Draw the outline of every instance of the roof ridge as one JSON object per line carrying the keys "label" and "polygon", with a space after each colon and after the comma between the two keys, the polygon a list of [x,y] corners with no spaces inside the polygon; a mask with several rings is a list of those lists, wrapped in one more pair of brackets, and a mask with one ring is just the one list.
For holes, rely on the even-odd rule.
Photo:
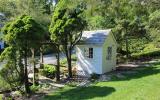
{"label": "roof ridge", "polygon": [[102,44],[106,41],[105,40],[109,34],[111,30],[112,29],[108,29],[106,30],[99,30],[85,31],[82,33],[82,36],[81,41],[82,39],[81,43],[83,40],[83,43],[91,43]]}

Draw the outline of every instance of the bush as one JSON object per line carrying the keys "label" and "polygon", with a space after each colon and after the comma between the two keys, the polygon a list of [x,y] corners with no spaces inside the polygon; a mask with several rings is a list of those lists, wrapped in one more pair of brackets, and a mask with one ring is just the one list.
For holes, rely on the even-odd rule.
{"label": "bush", "polygon": [[44,48],[43,54],[47,55],[46,54],[56,53],[56,48],[55,50],[52,46],[48,45],[45,45]]}
{"label": "bush", "polygon": [[[11,89],[10,85],[1,77],[1,74],[0,76],[0,91],[4,91],[9,90]],[[0,98],[0,100],[1,100],[1,99]]]}
{"label": "bush", "polygon": [[74,53],[71,57],[72,59],[72,61],[77,61],[77,57]]}
{"label": "bush", "polygon": [[49,78],[53,78],[51,79],[55,78],[55,75],[56,71],[55,66],[46,64],[44,64],[44,68],[42,69],[40,69],[40,74]]}
{"label": "bush", "polygon": [[144,50],[139,53],[134,53],[132,56],[133,59],[142,59],[149,58],[147,59],[158,57],[160,56],[160,48],[157,48],[153,45],[155,44],[148,44],[144,49]]}
{"label": "bush", "polygon": [[90,80],[93,81],[97,80],[97,79],[101,76],[95,73],[92,73],[90,76]]}
{"label": "bush", "polygon": [[14,89],[18,90],[21,89],[21,88],[23,84],[22,80],[23,82],[23,75],[21,71],[23,71],[19,68],[21,67],[15,66],[14,67],[14,63],[12,61],[8,61],[10,62],[7,62],[7,64],[3,66],[3,67],[0,71],[0,90],[3,91],[10,89]]}
{"label": "bush", "polygon": [[160,55],[160,50],[152,50],[154,51],[149,51],[136,54],[135,54],[131,57],[134,59],[138,59],[151,58],[159,57]]}
{"label": "bush", "polygon": [[36,86],[32,85],[30,88],[33,93],[34,93],[39,90],[41,86],[39,85],[40,86]]}
{"label": "bush", "polygon": [[[67,64],[67,59],[65,58],[61,60],[60,61],[60,65],[62,66],[66,66]],[[77,59],[76,55],[74,53],[71,57],[72,61],[76,61]]]}
{"label": "bush", "polygon": [[67,59],[65,58],[61,60],[60,61],[60,65],[62,66],[66,66],[67,64]]}

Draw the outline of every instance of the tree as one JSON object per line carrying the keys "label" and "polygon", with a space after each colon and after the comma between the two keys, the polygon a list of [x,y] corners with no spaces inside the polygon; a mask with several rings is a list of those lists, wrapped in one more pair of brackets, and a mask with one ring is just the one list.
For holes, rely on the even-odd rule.
{"label": "tree", "polygon": [[[21,91],[21,87],[23,83],[24,79],[23,66],[21,63],[22,62],[19,62],[21,59],[19,55],[19,51],[16,51],[18,50],[14,47],[10,46],[11,47],[7,47],[3,52],[0,57],[1,62],[2,61],[5,60],[6,62],[5,66],[2,66],[4,67],[0,70],[0,74],[5,81],[10,85],[11,89],[15,89]],[[17,63],[18,62],[20,63]]]}
{"label": "tree", "polygon": [[83,3],[82,3],[76,7],[72,9],[66,8],[64,8],[65,1],[63,0],[61,0],[57,5],[53,14],[52,21],[51,26],[50,24],[51,39],[57,42],[61,45],[62,45],[66,55],[68,64],[69,77],[72,77],[72,70],[71,59],[72,51],[74,47],[79,41],[81,38],[83,29],[84,29],[86,25],[86,21],[82,18],[82,14],[84,10],[84,6]]}
{"label": "tree", "polygon": [[[9,23],[10,24],[5,25],[4,30],[3,28],[4,37],[4,41],[10,46],[17,47],[15,48],[19,51],[19,55],[24,58],[24,81],[25,89],[26,93],[30,93],[29,83],[28,80],[28,76],[27,61],[28,53],[31,48],[35,48],[36,45],[43,39],[43,35],[44,31],[42,27],[29,16],[25,15],[22,15],[22,16],[18,18],[14,21]],[[10,56],[12,56],[11,54]]]}

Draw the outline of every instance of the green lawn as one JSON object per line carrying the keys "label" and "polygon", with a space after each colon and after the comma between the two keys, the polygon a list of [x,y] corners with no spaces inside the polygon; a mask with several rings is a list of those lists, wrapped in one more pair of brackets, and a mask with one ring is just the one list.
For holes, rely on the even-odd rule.
{"label": "green lawn", "polygon": [[0,94],[0,100],[2,100],[2,94]]}
{"label": "green lawn", "polygon": [[128,74],[124,74],[125,76],[125,78],[121,79],[114,77],[113,78],[111,81],[107,82],[100,82],[96,84],[89,87],[82,88],[74,87],[66,87],[55,92],[45,97],[44,100],[160,100],[160,64],[156,63],[158,64],[154,64],[149,67],[142,68],[138,70],[139,69],[135,69],[135,70],[137,73]]}

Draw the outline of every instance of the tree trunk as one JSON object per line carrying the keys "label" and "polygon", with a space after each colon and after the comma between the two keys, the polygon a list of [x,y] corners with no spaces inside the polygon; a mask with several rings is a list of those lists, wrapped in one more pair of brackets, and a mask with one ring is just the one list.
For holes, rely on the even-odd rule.
{"label": "tree trunk", "polygon": [[35,62],[35,51],[33,47],[31,50],[32,54],[32,58],[33,70],[33,84],[35,87],[35,79],[36,81],[35,74],[35,67],[36,69]]}
{"label": "tree trunk", "polygon": [[57,47],[57,55],[56,56],[57,60],[56,73],[56,81],[59,82],[60,80],[60,56],[59,52],[60,54],[59,49],[59,44]]}
{"label": "tree trunk", "polygon": [[22,62],[24,62],[22,60],[23,56],[22,58],[22,53],[20,51],[19,54],[20,55],[18,59],[20,59],[18,61],[18,65],[20,69],[21,81],[23,84],[24,80],[24,66]]}
{"label": "tree trunk", "polygon": [[69,73],[68,73],[70,78],[72,78],[72,67],[71,60],[72,50],[73,49],[69,48],[67,60],[68,62],[68,69]]}
{"label": "tree trunk", "polygon": [[40,68],[42,68],[44,62],[43,55],[43,47],[44,46],[40,47]]}
{"label": "tree trunk", "polygon": [[126,45],[126,56],[128,60],[129,57],[129,50],[128,39],[126,35],[125,39]]}
{"label": "tree trunk", "polygon": [[28,79],[28,75],[27,62],[27,49],[25,50],[24,59],[24,65],[25,63],[24,70],[24,78],[25,82],[24,80],[25,84],[25,90],[28,95],[30,92],[29,84]]}
{"label": "tree trunk", "polygon": [[128,37],[127,26],[125,31],[126,31],[125,41],[126,45],[126,55],[127,61],[128,63],[129,53],[129,46],[128,41]]}

